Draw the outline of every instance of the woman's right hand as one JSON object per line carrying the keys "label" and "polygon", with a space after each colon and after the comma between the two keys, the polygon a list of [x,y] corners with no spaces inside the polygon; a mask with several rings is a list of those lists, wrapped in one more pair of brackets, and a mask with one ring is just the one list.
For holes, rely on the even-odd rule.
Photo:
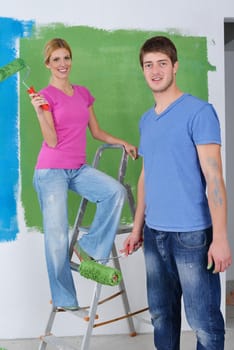
{"label": "woman's right hand", "polygon": [[42,135],[44,140],[47,144],[48,146],[53,148],[57,146],[58,138],[57,140],[57,135],[52,114],[50,110],[46,109],[45,111],[42,107],[43,105],[47,105],[48,107],[48,103],[44,97],[37,93],[32,93],[31,95],[30,93],[31,101],[31,102],[36,112],[37,116],[41,129]]}
{"label": "woman's right hand", "polygon": [[39,114],[44,110],[40,107],[43,105],[48,104],[48,103],[45,99],[44,97],[37,93],[32,93],[34,94],[30,94],[31,102],[37,114],[39,113]]}

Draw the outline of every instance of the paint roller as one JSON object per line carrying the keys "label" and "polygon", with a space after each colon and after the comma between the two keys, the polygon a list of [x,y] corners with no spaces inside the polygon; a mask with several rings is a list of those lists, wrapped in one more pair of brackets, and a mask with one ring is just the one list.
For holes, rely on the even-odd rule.
{"label": "paint roller", "polygon": [[24,68],[26,68],[26,66],[24,60],[20,58],[18,58],[13,61],[0,68],[0,82],[1,82],[9,77],[14,74],[18,72]]}
{"label": "paint roller", "polygon": [[[2,67],[0,67],[0,82],[1,82],[6,79],[22,70],[26,68],[26,75],[24,75],[28,77],[30,70],[29,66],[27,66],[25,62],[22,58],[18,58],[16,59]],[[23,78],[22,82],[25,87],[26,87],[28,93],[31,94],[37,93],[34,88],[33,86],[28,87]],[[49,105],[47,104],[45,104],[41,106],[42,109],[47,110],[49,109]]]}
{"label": "paint roller", "polygon": [[[77,269],[81,276],[85,278],[90,279],[104,285],[115,286],[119,284],[121,282],[122,278],[122,274],[120,270],[114,267],[106,266],[107,259],[99,259],[97,260],[91,259],[89,260],[82,260],[79,265],[75,264],[75,269]],[[120,254],[122,255],[117,256],[113,256],[107,260],[113,260],[122,257],[127,256],[123,253]],[[104,261],[104,264],[100,263]]]}
{"label": "paint roller", "polygon": [[93,280],[101,284],[112,286],[118,285],[121,281],[122,279],[122,275],[121,271],[115,268],[101,264],[94,260],[83,260],[80,264],[78,268],[78,270],[81,276],[85,277],[85,278]]}

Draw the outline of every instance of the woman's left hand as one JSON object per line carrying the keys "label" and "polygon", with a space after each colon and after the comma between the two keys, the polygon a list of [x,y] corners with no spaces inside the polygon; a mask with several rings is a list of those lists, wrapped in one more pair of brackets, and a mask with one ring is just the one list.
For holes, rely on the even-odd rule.
{"label": "woman's left hand", "polygon": [[125,142],[124,147],[129,156],[134,160],[138,158],[138,151],[137,147],[128,143],[126,143]]}

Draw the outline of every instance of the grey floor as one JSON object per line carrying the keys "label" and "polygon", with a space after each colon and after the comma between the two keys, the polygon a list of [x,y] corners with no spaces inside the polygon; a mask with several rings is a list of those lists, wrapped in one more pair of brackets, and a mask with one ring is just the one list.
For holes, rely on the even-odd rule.
{"label": "grey floor", "polygon": [[[90,350],[118,350],[122,349],[127,350],[155,350],[153,343],[153,338],[152,334],[140,334],[135,337],[131,337],[127,335],[92,336],[91,341]],[[38,350],[40,341],[39,339],[22,339],[18,340],[0,340],[0,350]],[[234,302],[233,305],[227,305],[226,324],[226,337],[225,350],[234,350]],[[196,343],[195,338],[193,333],[188,331],[183,331],[181,338],[181,350],[196,350]],[[63,338],[66,342],[77,349],[80,349],[82,337],[68,337],[65,339]],[[48,344],[46,350],[55,350],[56,348]],[[59,347],[59,349],[63,350],[65,348]],[[227,292],[229,292],[230,288],[227,288]]]}
{"label": "grey floor", "polygon": [[[152,334],[140,334],[135,337],[131,337],[127,335],[94,336],[92,337],[90,346],[90,350],[121,350],[119,349],[130,350],[132,349],[137,350],[154,350]],[[0,350],[38,350],[39,344],[40,343],[39,339],[21,339],[19,340],[0,340]],[[234,305],[232,306],[227,306],[227,314],[226,337],[226,341],[225,350],[234,350]],[[187,331],[182,333],[181,342],[181,350],[196,350],[196,345],[195,338],[192,332]],[[80,337],[70,337],[65,340],[78,349],[80,349],[82,338]],[[48,345],[46,350],[55,350],[54,346]]]}

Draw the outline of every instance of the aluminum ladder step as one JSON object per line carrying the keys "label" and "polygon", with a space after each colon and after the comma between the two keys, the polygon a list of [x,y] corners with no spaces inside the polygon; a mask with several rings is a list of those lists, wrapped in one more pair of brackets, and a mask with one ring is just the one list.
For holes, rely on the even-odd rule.
{"label": "aluminum ladder step", "polygon": [[61,350],[76,350],[78,349],[69,344],[62,339],[57,337],[56,336],[51,334],[51,335],[42,336],[41,339],[46,343],[52,345],[58,349]]}

